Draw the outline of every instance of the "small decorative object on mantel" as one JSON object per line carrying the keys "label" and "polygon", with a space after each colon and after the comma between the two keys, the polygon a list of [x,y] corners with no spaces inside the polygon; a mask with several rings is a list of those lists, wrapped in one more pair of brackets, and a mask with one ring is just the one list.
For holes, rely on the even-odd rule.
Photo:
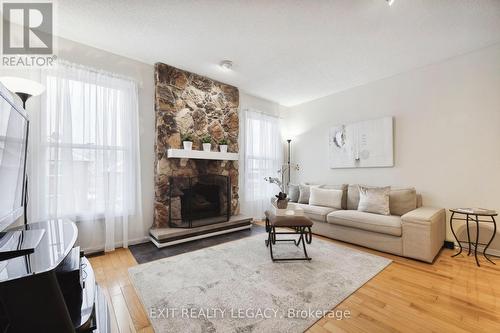
{"label": "small decorative object on mantel", "polygon": [[220,152],[225,153],[227,153],[228,147],[228,143],[227,139],[224,138],[219,141],[219,146]]}
{"label": "small decorative object on mantel", "polygon": [[288,203],[287,194],[283,192],[279,192],[278,196],[277,194],[276,197],[277,199],[276,204],[277,208],[282,209],[286,209],[288,205]]}
{"label": "small decorative object on mantel", "polygon": [[186,150],[192,150],[192,142],[193,140],[191,135],[187,133],[186,133],[182,135],[183,148]]}
{"label": "small decorative object on mantel", "polygon": [[203,137],[202,140],[203,151],[208,152],[212,151],[211,150],[211,145],[212,139],[210,135],[207,135]]}

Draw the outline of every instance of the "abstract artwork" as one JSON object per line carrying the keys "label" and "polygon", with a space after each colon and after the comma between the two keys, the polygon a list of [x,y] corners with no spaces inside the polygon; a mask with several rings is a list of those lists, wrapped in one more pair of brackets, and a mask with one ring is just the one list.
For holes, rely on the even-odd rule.
{"label": "abstract artwork", "polygon": [[393,140],[393,117],[385,117],[379,119],[363,121],[355,123],[338,125],[331,128],[329,134],[329,159],[331,168],[347,168],[370,167],[394,167]]}

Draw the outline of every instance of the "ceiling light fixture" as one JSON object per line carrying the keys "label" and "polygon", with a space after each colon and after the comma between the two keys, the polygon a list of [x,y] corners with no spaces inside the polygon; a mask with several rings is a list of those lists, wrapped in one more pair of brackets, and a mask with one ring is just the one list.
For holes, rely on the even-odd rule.
{"label": "ceiling light fixture", "polygon": [[395,0],[386,0],[386,1],[390,7],[391,5],[392,7],[392,3],[393,4]]}
{"label": "ceiling light fixture", "polygon": [[223,60],[220,64],[221,69],[224,71],[230,71],[232,69],[233,63],[232,61],[228,60]]}

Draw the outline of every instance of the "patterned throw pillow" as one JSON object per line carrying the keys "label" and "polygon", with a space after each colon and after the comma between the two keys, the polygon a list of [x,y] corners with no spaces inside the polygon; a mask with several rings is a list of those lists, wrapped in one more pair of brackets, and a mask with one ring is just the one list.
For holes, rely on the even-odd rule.
{"label": "patterned throw pillow", "polygon": [[383,215],[390,215],[389,195],[391,188],[390,186],[386,187],[371,187],[359,186],[359,200],[358,211],[373,213]]}

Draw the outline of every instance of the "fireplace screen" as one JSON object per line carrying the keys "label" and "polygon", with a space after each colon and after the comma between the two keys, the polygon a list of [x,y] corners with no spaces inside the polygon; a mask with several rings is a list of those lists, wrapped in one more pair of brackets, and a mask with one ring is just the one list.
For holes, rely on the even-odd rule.
{"label": "fireplace screen", "polygon": [[230,210],[231,190],[229,177],[218,175],[201,175],[194,177],[170,177],[169,226],[179,228],[190,228],[228,221],[230,217]]}

